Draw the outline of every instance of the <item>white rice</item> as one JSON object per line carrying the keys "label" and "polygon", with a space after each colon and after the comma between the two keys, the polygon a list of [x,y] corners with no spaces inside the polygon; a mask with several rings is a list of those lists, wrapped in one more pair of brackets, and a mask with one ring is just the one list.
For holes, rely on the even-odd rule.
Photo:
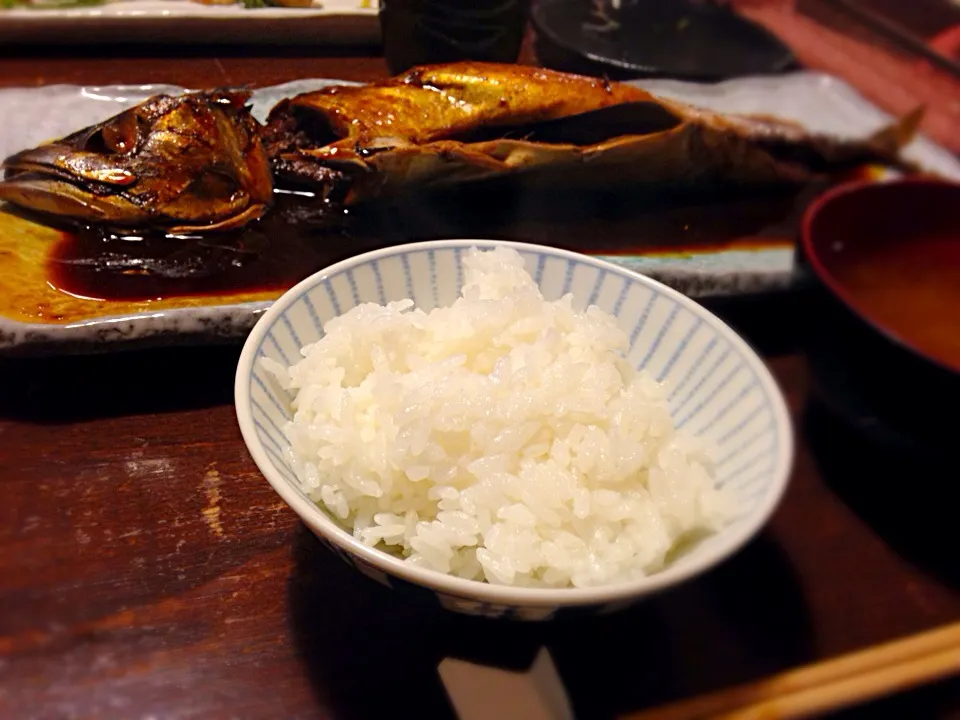
{"label": "white rice", "polygon": [[514,249],[499,248],[485,252],[471,250],[464,259],[465,285],[454,305],[424,313],[410,299],[385,305],[363,304],[326,323],[323,339],[302,349],[303,359],[289,368],[265,359],[263,364],[294,397],[295,418],[283,428],[292,446],[287,455],[306,493],[365,543],[400,555],[412,564],[471,579],[516,586],[587,587],[641,577],[660,570],[682,542],[717,531],[731,516],[731,499],[714,487],[710,463],[697,443],[676,433],[663,386],[646,373],[635,371],[622,359],[629,342],[612,317],[592,306],[584,314],[573,311],[571,297],[546,302]]}

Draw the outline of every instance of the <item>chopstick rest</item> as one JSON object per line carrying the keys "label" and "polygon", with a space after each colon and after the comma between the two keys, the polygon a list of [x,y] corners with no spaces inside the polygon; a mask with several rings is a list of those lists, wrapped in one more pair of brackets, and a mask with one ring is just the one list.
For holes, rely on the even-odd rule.
{"label": "chopstick rest", "polygon": [[446,658],[438,666],[439,674],[459,720],[575,720],[571,704],[548,649],[542,648],[527,672],[515,672],[476,664],[453,658]]}

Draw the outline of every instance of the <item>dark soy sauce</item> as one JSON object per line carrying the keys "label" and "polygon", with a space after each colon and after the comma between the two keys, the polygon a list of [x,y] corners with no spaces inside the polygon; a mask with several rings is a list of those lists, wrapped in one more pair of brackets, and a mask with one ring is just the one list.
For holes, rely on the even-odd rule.
{"label": "dark soy sauce", "polygon": [[619,192],[579,191],[497,181],[440,191],[422,192],[346,210],[325,205],[303,189],[278,189],[275,204],[264,218],[235,231],[184,236],[90,228],[66,232],[49,257],[49,280],[56,288],[77,296],[108,300],[141,300],[182,296],[216,295],[285,290],[312,273],[335,262],[372,249],[419,240],[442,238],[508,239],[550,245],[592,254],[627,255],[655,251],[692,251],[735,244],[748,247],[795,241],[803,208],[817,192],[817,188],[711,189],[634,188]]}

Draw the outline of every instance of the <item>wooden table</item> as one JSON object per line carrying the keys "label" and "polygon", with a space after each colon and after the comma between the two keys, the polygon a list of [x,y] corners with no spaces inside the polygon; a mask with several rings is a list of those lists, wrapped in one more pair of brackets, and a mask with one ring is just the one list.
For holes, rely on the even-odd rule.
{"label": "wooden table", "polygon": [[[817,314],[812,297],[802,294],[768,300],[714,303],[714,307],[764,352],[788,399],[800,441],[788,496],[768,528],[740,554],[713,572],[627,612],[571,625],[513,625],[453,616],[399,604],[388,590],[354,573],[318,545],[258,474],[241,441],[232,406],[232,379],[239,348],[167,349],[105,356],[0,362],[0,718],[61,719],[313,718],[452,717],[434,668],[445,655],[522,668],[543,644],[550,648],[582,718],[598,718],[734,683],[943,624],[960,616],[952,509],[922,489],[916,466],[856,437],[813,399],[804,342]],[[385,72],[378,57],[260,56],[183,48],[161,54],[142,48],[121,58],[68,49],[0,58],[2,84],[168,82],[198,86],[225,83],[267,84],[309,75],[367,79]],[[960,717],[960,685],[944,683],[846,714],[850,717]]]}

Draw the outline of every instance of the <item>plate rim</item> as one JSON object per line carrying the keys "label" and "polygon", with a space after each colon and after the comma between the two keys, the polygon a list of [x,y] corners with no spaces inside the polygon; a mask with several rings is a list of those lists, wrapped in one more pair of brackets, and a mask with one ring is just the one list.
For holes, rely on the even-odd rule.
{"label": "plate rim", "polygon": [[[377,17],[378,8],[348,7],[346,2],[338,2],[332,8],[321,4],[316,6],[287,8],[281,7],[246,8],[239,4],[227,5],[210,5],[189,0],[150,0],[148,8],[142,0],[108,0],[99,5],[59,8],[32,8],[14,7],[0,10],[0,20],[49,24],[65,21],[89,23],[140,22],[199,20],[258,20],[271,19],[302,20],[306,18],[345,16],[361,18]],[[196,12],[177,12],[177,8],[192,7]],[[351,4],[359,5],[362,0],[355,0]]]}

